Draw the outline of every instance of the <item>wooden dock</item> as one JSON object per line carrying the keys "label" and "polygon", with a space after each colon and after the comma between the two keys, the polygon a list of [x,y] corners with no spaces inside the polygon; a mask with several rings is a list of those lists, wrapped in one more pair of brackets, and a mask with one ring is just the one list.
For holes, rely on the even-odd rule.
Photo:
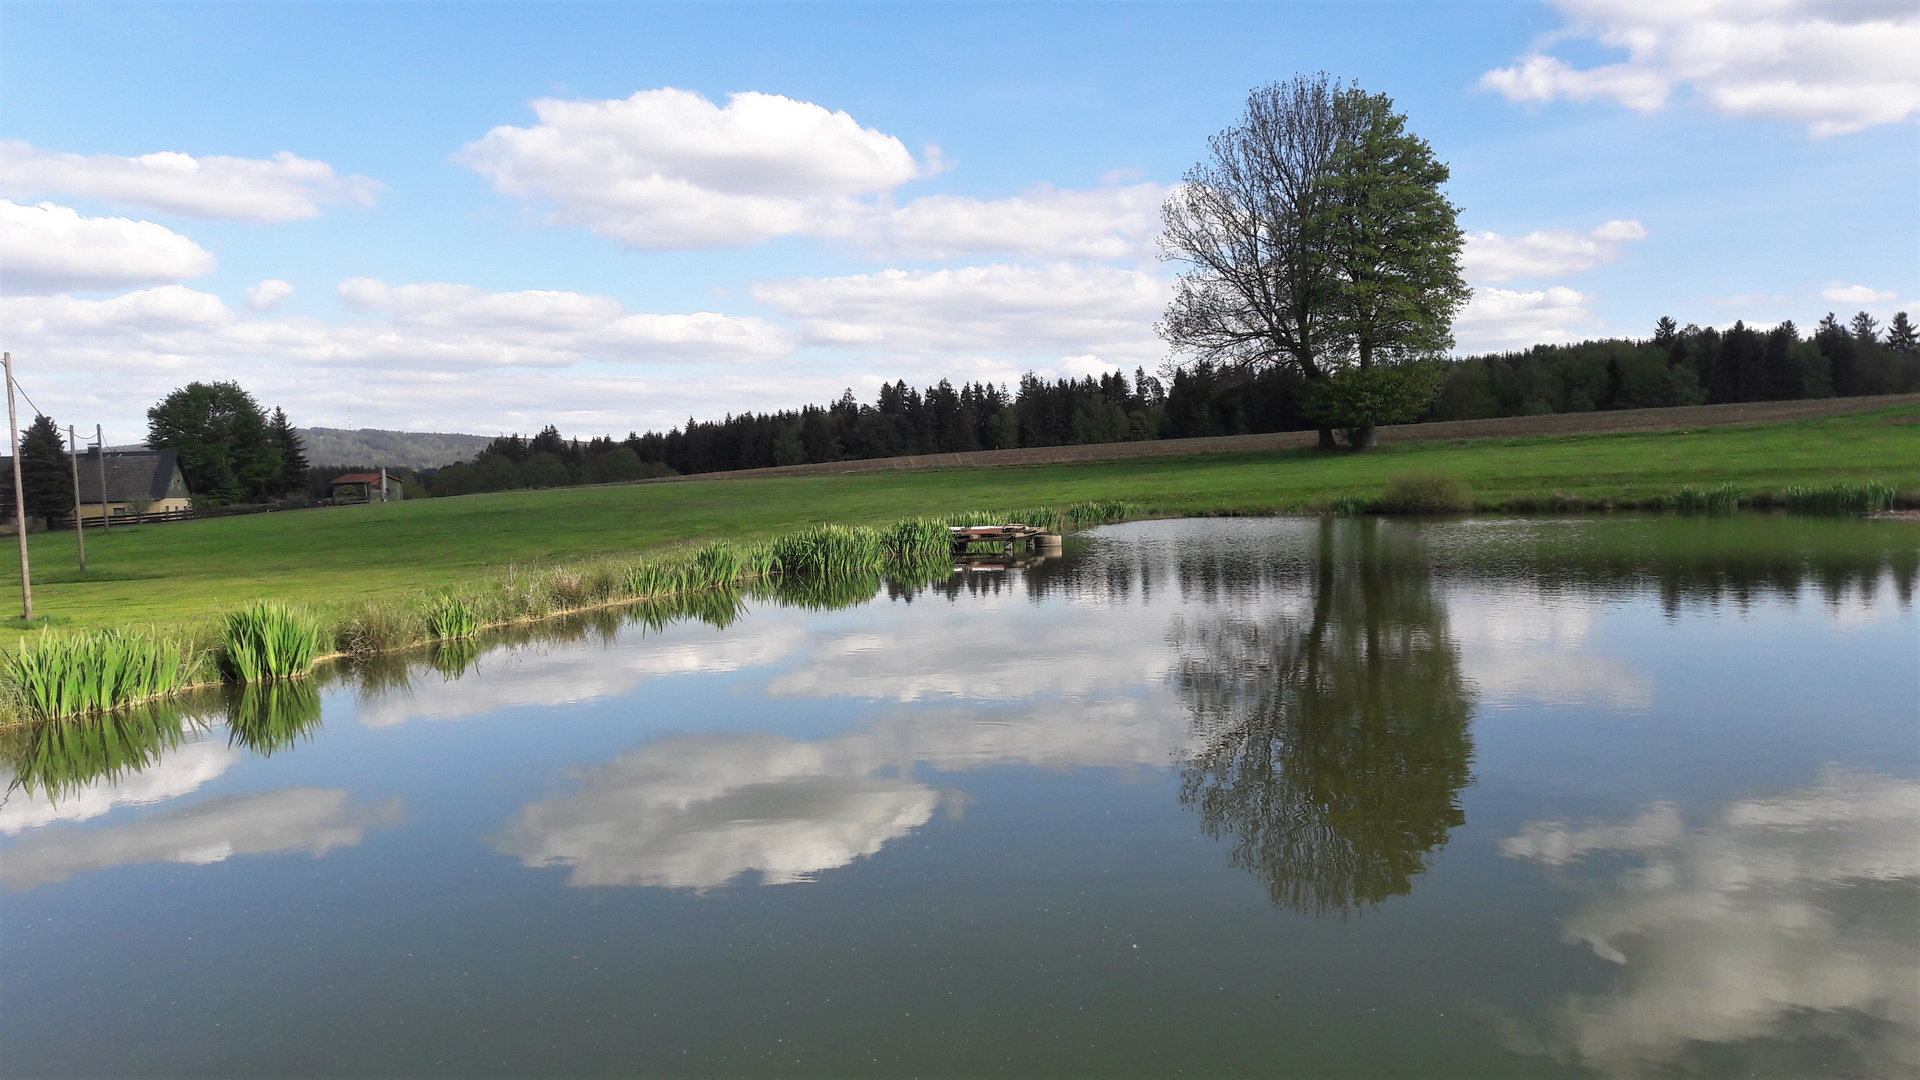
{"label": "wooden dock", "polygon": [[1035,553],[1058,554],[1062,547],[1062,538],[1058,534],[1037,526],[1009,523],[1010,524],[963,527],[958,526],[950,527],[953,555],[957,557],[973,554],[985,554],[1010,556],[1022,549]]}

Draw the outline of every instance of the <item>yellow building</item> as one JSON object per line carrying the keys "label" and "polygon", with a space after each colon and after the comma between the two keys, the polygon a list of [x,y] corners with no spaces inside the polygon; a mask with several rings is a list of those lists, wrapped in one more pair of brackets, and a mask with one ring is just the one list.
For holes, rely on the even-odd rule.
{"label": "yellow building", "polygon": [[[97,448],[78,458],[81,518],[90,526],[106,515],[110,523],[148,516],[182,514],[191,510],[190,492],[177,463],[176,453],[172,450],[106,452],[104,458]],[[103,464],[106,495],[102,498]]]}

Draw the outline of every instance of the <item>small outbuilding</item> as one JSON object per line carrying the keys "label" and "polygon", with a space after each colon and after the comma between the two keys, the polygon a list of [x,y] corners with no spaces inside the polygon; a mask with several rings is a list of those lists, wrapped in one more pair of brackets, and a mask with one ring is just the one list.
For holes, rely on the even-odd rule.
{"label": "small outbuilding", "polygon": [[335,478],[330,482],[333,501],[337,503],[357,503],[403,501],[404,490],[399,478],[390,475],[382,467],[377,473],[348,473]]}

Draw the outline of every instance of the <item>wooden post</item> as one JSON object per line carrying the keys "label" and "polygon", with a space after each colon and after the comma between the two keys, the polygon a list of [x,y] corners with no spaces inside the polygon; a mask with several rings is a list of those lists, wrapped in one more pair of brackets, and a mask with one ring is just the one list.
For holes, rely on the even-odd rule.
{"label": "wooden post", "polygon": [[21,567],[24,621],[31,623],[33,616],[30,577],[30,568],[24,508],[24,493],[21,475],[17,421],[11,359],[10,353],[0,353],[0,365],[4,365],[9,413],[10,438],[17,531]]}
{"label": "wooden post", "polygon": [[[75,527],[78,550],[79,572],[83,578],[86,573],[86,561],[84,543],[84,524],[81,512],[81,501],[77,459],[77,438],[73,426],[69,424],[70,462],[73,482]],[[104,491],[103,493],[103,512],[104,510]]]}
{"label": "wooden post", "polygon": [[96,424],[96,445],[99,457],[99,473],[102,511],[102,520],[101,527],[103,532],[109,528],[110,513],[108,507],[107,484],[107,477],[103,431],[101,425]]}

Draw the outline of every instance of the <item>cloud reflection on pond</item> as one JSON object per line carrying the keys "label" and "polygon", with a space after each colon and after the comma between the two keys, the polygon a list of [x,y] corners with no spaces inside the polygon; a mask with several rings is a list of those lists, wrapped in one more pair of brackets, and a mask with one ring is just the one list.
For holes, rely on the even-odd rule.
{"label": "cloud reflection on pond", "polygon": [[1798,1075],[1894,1076],[1920,1074],[1920,841],[1920,783],[1829,767],[1813,785],[1783,795],[1734,801],[1699,829],[1686,826],[1674,805],[1657,804],[1630,821],[1577,827],[1558,821],[1534,823],[1499,844],[1503,854],[1551,867],[1572,886],[1571,869],[1601,851],[1637,857],[1642,863],[1602,885],[1564,925],[1564,936],[1623,968],[1618,989],[1599,995],[1571,995],[1555,1010],[1552,1035],[1539,1045],[1621,1077],[1696,1071],[1703,1061],[1746,1060],[1753,1070]]}

